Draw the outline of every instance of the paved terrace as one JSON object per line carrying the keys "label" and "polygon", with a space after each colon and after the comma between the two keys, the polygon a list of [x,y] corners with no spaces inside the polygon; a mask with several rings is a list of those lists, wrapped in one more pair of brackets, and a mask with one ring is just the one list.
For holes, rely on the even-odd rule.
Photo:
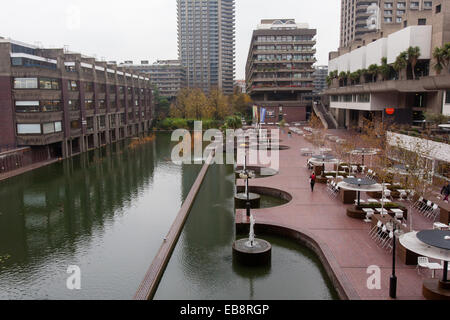
{"label": "paved terrace", "polygon": [[[307,157],[301,156],[300,149],[307,147],[314,151],[316,149],[301,136],[292,132],[292,138],[288,138],[286,129],[284,133],[280,132],[281,145],[290,146],[289,150],[280,151],[280,173],[272,177],[250,180],[250,186],[259,186],[279,189],[290,193],[294,199],[289,203],[281,207],[253,210],[257,224],[275,225],[289,228],[311,236],[320,246],[339,281],[351,299],[389,299],[389,279],[391,274],[392,254],[380,248],[369,238],[368,233],[370,226],[363,221],[350,218],[346,214],[347,205],[342,204],[339,198],[331,198],[326,191],[326,185],[317,184],[314,193],[311,192],[309,182],[310,171],[306,168]],[[397,293],[398,299],[424,299],[422,292],[423,276],[430,277],[429,271],[421,270],[422,275],[418,275],[415,266],[407,266],[397,260],[397,268],[398,286]],[[372,265],[380,266],[382,273],[382,290],[369,290],[366,285],[368,277],[367,268]],[[414,230],[432,229],[432,222],[414,212],[408,214],[413,214],[413,226]],[[248,223],[244,210],[237,210],[236,223]],[[243,185],[243,180],[238,180],[238,184]],[[336,130],[332,130],[333,135],[337,134]]]}

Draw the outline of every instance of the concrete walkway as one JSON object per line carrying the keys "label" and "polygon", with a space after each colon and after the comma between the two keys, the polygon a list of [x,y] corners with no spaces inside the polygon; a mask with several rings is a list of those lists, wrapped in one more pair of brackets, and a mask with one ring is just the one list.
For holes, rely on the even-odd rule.
{"label": "concrete walkway", "polygon": [[[284,134],[280,132],[281,145],[290,146],[289,150],[280,151],[280,173],[272,177],[250,180],[250,186],[259,186],[279,189],[290,193],[294,200],[283,206],[274,208],[254,210],[257,223],[271,225],[288,227],[294,230],[306,233],[314,239],[327,254],[327,259],[342,286],[350,293],[350,299],[389,299],[389,281],[392,263],[392,255],[377,246],[368,236],[369,225],[360,220],[349,218],[346,214],[347,205],[342,204],[340,200],[330,197],[326,191],[326,185],[317,184],[313,194],[310,189],[309,180],[310,173],[306,168],[307,157],[300,156],[300,148],[310,147],[314,151],[314,147],[301,136],[293,133],[291,138],[287,137],[287,129]],[[422,293],[422,286],[423,278],[417,272],[415,266],[407,266],[397,261],[398,293],[398,299],[424,299]],[[381,290],[368,290],[367,281],[370,275],[367,271],[368,267],[373,265],[380,267],[382,272]],[[428,229],[432,228],[432,222],[414,213],[413,220],[415,230]],[[236,223],[247,223],[244,210],[237,210]],[[425,277],[430,276],[426,271],[422,271]],[[238,180],[238,184],[242,184],[243,180]]]}
{"label": "concrete walkway", "polygon": [[0,181],[2,181],[22,174],[31,171],[51,164],[60,161],[57,159],[51,159],[53,160],[39,162],[25,167],[20,168],[16,170],[5,172],[7,173],[0,174]]}

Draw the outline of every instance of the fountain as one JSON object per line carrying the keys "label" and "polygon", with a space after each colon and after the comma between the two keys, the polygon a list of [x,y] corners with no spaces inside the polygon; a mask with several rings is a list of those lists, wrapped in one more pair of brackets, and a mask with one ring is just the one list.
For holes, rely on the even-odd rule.
{"label": "fountain", "polygon": [[234,261],[247,266],[256,266],[271,265],[271,255],[272,247],[270,243],[264,240],[256,238],[254,229],[256,221],[253,215],[250,215],[250,225],[249,238],[246,238],[238,240],[233,243],[233,257]]}
{"label": "fountain", "polygon": [[244,169],[239,172],[239,178],[245,180],[245,193],[236,193],[235,198],[235,204],[236,208],[247,208],[248,210],[251,208],[260,208],[261,198],[259,194],[254,193],[250,193],[249,188],[249,179],[253,179],[256,176],[254,172],[247,169],[247,156],[245,153]]}

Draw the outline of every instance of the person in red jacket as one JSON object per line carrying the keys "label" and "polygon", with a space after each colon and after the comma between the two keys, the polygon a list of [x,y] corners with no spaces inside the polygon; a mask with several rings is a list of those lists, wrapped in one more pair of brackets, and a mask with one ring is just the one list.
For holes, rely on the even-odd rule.
{"label": "person in red jacket", "polygon": [[316,176],[314,172],[313,172],[310,177],[311,190],[312,192],[314,191],[314,187],[316,182]]}

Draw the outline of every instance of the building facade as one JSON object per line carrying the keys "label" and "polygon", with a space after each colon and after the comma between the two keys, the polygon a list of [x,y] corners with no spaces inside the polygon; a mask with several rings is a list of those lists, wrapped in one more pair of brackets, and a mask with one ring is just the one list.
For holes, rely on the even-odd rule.
{"label": "building facade", "polygon": [[66,52],[62,49],[45,49],[7,39],[0,39],[0,109],[2,113],[0,120],[0,148],[5,149],[29,147],[36,159],[40,161],[53,158],[66,158],[123,139],[141,134],[149,130],[153,114],[152,99],[152,87],[148,76],[104,62],[100,62],[80,54]]}
{"label": "building facade", "polygon": [[316,68],[315,66],[314,79],[314,89],[313,94],[315,95],[319,95],[328,87],[326,79],[327,79],[328,73],[328,66],[317,66]]}
{"label": "building facade", "polygon": [[[341,15],[340,48],[354,48],[363,45],[364,38],[373,36],[374,33],[382,32],[384,37],[399,30],[409,23],[411,24],[413,19],[425,19],[431,13],[433,6],[433,0],[341,0]],[[421,23],[427,23],[422,20]]]}
{"label": "building facade", "polygon": [[[399,30],[392,32],[383,30],[363,37],[361,47],[338,53],[330,53],[329,70],[338,74],[361,75],[353,78],[347,76],[335,78],[326,93],[330,98],[330,106],[340,126],[347,127],[355,127],[362,126],[364,118],[377,118],[381,120],[387,117],[400,124],[420,124],[424,119],[426,113],[449,114],[450,78],[448,67],[439,72],[435,69],[436,60],[433,56],[434,48],[440,48],[450,42],[450,2],[445,0],[427,1],[426,10],[419,10],[426,2],[419,2],[418,9],[406,12]],[[399,71],[393,70],[394,63],[399,55],[410,47],[419,47],[420,53],[414,72],[409,62],[407,67]],[[367,70],[374,65],[381,66],[383,57],[389,67],[389,74],[383,75],[379,73],[375,75],[368,74]],[[394,109],[394,115],[388,115],[385,109]],[[432,2],[432,8],[428,9],[428,2]],[[416,1],[409,1],[409,6]]]}
{"label": "building facade", "polygon": [[298,24],[292,19],[262,20],[261,23],[253,33],[246,68],[246,74],[247,92],[258,107],[266,108],[267,123],[275,123],[284,119],[287,123],[305,121],[312,105],[312,95],[314,88],[314,70],[313,65],[316,61],[315,56],[315,42],[316,29],[309,29],[308,24]]}
{"label": "building facade", "polygon": [[186,69],[186,82],[188,87],[193,88],[200,88],[207,92],[212,88],[219,88],[226,94],[232,94],[233,90],[235,67],[235,0],[177,0],[178,20],[178,41],[179,59],[181,63]]}
{"label": "building facade", "polygon": [[147,74],[150,78],[151,83],[157,87],[161,96],[166,98],[169,100],[173,100],[181,89],[186,87],[186,73],[185,69],[181,64],[179,60],[159,60],[153,64],[149,64],[148,61],[141,61],[141,64],[137,65],[131,64],[124,64],[122,65],[138,72]]}

